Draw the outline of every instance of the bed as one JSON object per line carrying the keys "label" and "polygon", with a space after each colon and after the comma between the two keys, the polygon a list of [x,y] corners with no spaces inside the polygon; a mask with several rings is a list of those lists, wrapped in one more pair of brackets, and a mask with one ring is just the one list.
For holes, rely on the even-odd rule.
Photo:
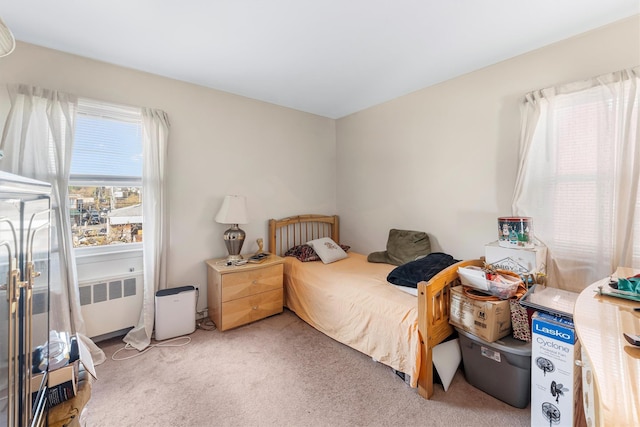
{"label": "bed", "polygon": [[[367,262],[367,256],[348,250],[348,258],[328,264],[320,262],[303,262],[293,257],[285,257],[284,271],[285,305],[304,321],[330,337],[363,353],[399,372],[410,375],[410,385],[417,388],[420,395],[429,400],[434,393],[433,349],[452,334],[454,328],[448,323],[449,307],[449,287],[459,283],[457,271],[459,266],[482,265],[482,260],[461,261],[441,271],[426,282],[419,282],[414,296],[387,282],[386,277],[396,266],[388,264]],[[339,216],[300,215],[280,219],[269,220],[268,252],[283,256],[288,249],[322,237],[328,237],[340,244]]]}

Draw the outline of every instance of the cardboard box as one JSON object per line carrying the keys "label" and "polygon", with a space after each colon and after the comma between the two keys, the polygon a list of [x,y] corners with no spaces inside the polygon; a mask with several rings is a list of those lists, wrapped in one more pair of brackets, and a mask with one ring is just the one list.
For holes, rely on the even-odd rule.
{"label": "cardboard box", "polygon": [[546,273],[546,266],[547,250],[546,246],[536,246],[532,248],[509,248],[501,247],[497,241],[485,245],[485,255],[486,263],[495,265],[495,267],[519,273],[530,273],[541,272]]}
{"label": "cardboard box", "polygon": [[[77,394],[77,364],[70,364],[61,368],[48,372],[47,399],[47,406],[52,407],[72,398]],[[37,390],[44,374],[38,374],[32,377],[32,390]],[[33,399],[37,399],[35,393],[32,393]]]}
{"label": "cardboard box", "polygon": [[572,321],[568,319],[537,311],[533,316],[532,326],[531,409],[531,426],[551,425],[556,426],[570,426],[579,425],[584,418],[582,403],[581,372],[575,361],[579,357],[580,347]]}
{"label": "cardboard box", "polygon": [[[94,364],[90,352],[84,343],[79,339],[74,339],[75,344],[71,344],[71,354],[75,353],[74,345],[77,345],[77,357],[64,366],[48,372],[47,391],[47,401],[49,407],[57,405],[76,396],[78,389],[78,380],[81,367],[97,379]],[[32,375],[31,382],[32,398],[34,402],[37,397],[37,393],[43,380],[43,374]]]}
{"label": "cardboard box", "polygon": [[463,293],[463,286],[452,287],[450,293],[450,314],[449,323],[488,342],[493,342],[511,333],[511,322],[509,300],[493,301],[487,301],[475,300],[468,297]]}

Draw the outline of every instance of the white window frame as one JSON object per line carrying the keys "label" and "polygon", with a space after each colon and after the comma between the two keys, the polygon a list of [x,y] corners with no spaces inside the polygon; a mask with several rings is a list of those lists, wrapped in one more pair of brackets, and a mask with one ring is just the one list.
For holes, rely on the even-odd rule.
{"label": "white window frame", "polygon": [[[97,117],[103,116],[106,119],[113,119],[125,121],[139,121],[134,116],[140,114],[140,124],[142,121],[141,114],[138,108],[130,107],[87,99],[79,99],[77,115],[87,114]],[[132,257],[139,256],[143,249],[143,242],[130,242],[132,243],[110,245],[79,247],[73,248],[76,259],[78,263],[91,262],[95,262],[95,257],[101,257],[116,253],[121,254],[126,253],[130,253]],[[95,175],[70,175],[67,187],[78,186],[84,186],[99,187],[103,186],[112,187],[138,187],[142,188],[142,176],[138,177],[124,176],[119,177]]]}

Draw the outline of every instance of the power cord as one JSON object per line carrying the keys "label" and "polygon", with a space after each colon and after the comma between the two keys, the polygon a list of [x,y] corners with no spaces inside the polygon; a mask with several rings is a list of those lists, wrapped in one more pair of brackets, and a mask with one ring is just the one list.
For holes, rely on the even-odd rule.
{"label": "power cord", "polygon": [[[127,360],[141,355],[156,347],[178,347],[186,345],[191,342],[191,338],[187,336],[183,336],[164,341],[160,343],[152,344],[143,350],[133,355],[121,358],[116,358],[116,355],[125,350],[138,350],[129,344],[128,344],[114,352],[111,358],[112,360],[117,361]],[[208,307],[206,307],[200,311],[196,311],[196,315],[200,317],[196,322],[196,328],[208,331],[216,330],[216,324],[204,315],[208,312]],[[195,286],[196,294],[196,308],[200,295],[199,288]],[[178,344],[172,344],[173,342],[179,340],[185,340],[185,342]]]}
{"label": "power cord", "polygon": [[216,330],[216,326],[214,322],[212,321],[207,317],[204,318],[200,319],[199,319],[196,324],[197,328],[207,331],[211,331]]}
{"label": "power cord", "polygon": [[[116,358],[116,355],[125,350],[134,350],[138,351],[134,347],[127,343],[124,347],[119,349],[112,355],[111,359],[115,361],[119,361],[131,359],[139,356],[143,354],[156,347],[179,347],[187,345],[191,342],[191,337],[186,336],[174,338],[160,343],[151,344],[146,348],[133,355],[121,358]],[[174,342],[179,340],[185,340],[185,342],[178,344],[171,344]]]}
{"label": "power cord", "polygon": [[[208,307],[206,307],[200,311],[196,311],[196,316],[197,318],[196,323],[196,327],[203,330],[207,331],[211,331],[216,330],[216,324],[212,321],[204,314],[208,312]],[[196,308],[199,300],[199,289],[197,288],[196,301]]]}
{"label": "power cord", "polygon": [[206,307],[200,311],[196,311],[196,316],[197,318],[196,323],[196,327],[203,330],[208,331],[212,331],[216,329],[216,326],[214,322],[210,320],[211,319],[204,314],[208,312],[208,307]]}

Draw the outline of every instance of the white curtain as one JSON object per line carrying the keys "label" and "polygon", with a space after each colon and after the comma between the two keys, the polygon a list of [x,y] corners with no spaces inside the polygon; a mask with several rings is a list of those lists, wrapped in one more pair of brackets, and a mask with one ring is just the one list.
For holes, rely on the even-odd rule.
{"label": "white curtain", "polygon": [[168,145],[169,121],[164,111],[142,108],[144,129],[143,134],[143,219],[144,277],[143,306],[138,325],[125,336],[124,341],[138,350],[143,350],[150,344],[155,318],[155,291],[166,288],[166,258],[168,242],[168,214],[165,188],[166,170],[166,161]]}
{"label": "white curtain", "polygon": [[52,187],[51,204],[52,210],[51,225],[50,288],[50,328],[54,330],[75,332],[91,349],[96,364],[104,361],[104,353],[85,336],[86,329],[81,313],[77,283],[77,275],[72,245],[72,233],[69,219],[68,198],[68,182],[72,152],[75,114],[78,100],[75,96],[55,91],[24,85],[9,85],[8,89],[11,103],[11,107],[4,128],[1,144],[4,156],[0,163],[0,168],[4,171],[50,183]]}
{"label": "white curtain", "polygon": [[618,266],[640,267],[640,197],[639,193],[640,165],[640,115],[638,111],[640,99],[640,66],[575,83],[544,89],[527,94],[522,105],[519,169],[514,194],[512,209],[514,215],[532,217],[535,236],[549,248],[547,271],[551,285],[578,292],[593,282],[613,273]]}

